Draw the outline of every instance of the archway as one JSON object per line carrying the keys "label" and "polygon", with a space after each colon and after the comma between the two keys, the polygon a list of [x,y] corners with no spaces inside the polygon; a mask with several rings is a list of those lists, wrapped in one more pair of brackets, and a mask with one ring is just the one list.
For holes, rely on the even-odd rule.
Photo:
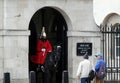
{"label": "archway", "polygon": [[[47,37],[50,41],[52,45],[53,46],[57,44],[60,44],[62,48],[62,51],[60,60],[58,66],[59,64],[58,69],[56,75],[56,79],[54,79],[58,82],[56,83],[62,83],[62,73],[65,69],[66,71],[68,66],[67,61],[68,63],[67,58],[68,58],[67,43],[67,28],[68,28],[65,20],[61,13],[55,9],[50,7],[45,7],[41,9],[36,12],[33,16],[31,20],[29,25],[29,29],[31,32],[31,34],[29,38],[29,56],[32,55],[34,55],[36,52],[36,43],[39,37],[40,37],[41,32],[43,25],[45,28],[45,30],[47,34]],[[34,70],[35,72],[35,64],[34,64],[29,61],[29,71]]]}

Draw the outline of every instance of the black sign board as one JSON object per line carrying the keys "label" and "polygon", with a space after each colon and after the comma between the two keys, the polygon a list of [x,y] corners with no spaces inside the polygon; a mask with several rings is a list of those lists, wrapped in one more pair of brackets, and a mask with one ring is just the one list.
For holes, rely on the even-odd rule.
{"label": "black sign board", "polygon": [[86,52],[88,55],[92,55],[92,43],[77,43],[77,56],[83,56]]}

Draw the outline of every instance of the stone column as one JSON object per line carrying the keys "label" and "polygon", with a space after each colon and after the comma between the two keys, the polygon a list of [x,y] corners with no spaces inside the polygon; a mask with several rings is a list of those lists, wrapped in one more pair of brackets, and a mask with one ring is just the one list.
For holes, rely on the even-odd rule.
{"label": "stone column", "polygon": [[7,72],[9,72],[10,73],[11,83],[29,83],[29,79],[27,78],[29,78],[28,69],[29,69],[28,64],[29,60],[28,62],[29,59],[28,58],[29,41],[29,37],[28,37],[30,33],[29,32],[28,30],[20,30],[16,29],[18,30],[3,30],[2,33],[1,40],[3,41],[2,44],[3,42],[2,46],[3,44],[2,48],[3,46],[2,50],[4,50],[0,53],[4,53],[1,55],[3,55],[3,59],[1,60],[3,60],[2,65],[3,72],[2,71],[2,70],[1,69],[0,74],[1,72],[3,73]]}
{"label": "stone column", "polygon": [[92,54],[89,58],[89,59],[93,64],[94,66],[96,61],[96,60],[94,55],[98,52],[100,52],[100,46],[101,48],[100,44],[101,40],[101,36],[99,31],[89,31],[83,32],[85,31],[81,32],[83,31],[76,32],[72,31],[68,31],[68,65],[69,79],[69,83],[79,83],[79,80],[78,80],[76,75],[78,66],[79,64],[79,62],[83,60],[83,56],[77,56],[77,47],[76,49],[77,43],[92,43]]}

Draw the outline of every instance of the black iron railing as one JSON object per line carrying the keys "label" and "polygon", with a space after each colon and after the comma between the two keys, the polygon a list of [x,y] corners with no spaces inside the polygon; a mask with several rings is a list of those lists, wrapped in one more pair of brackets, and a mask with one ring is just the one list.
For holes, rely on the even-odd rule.
{"label": "black iron railing", "polygon": [[119,81],[120,83],[119,79],[120,81],[120,25],[113,26],[113,25],[108,26],[104,25],[106,26],[101,25],[100,28],[100,30],[102,34],[102,39],[101,37],[102,41],[102,50],[104,58],[105,62],[106,60],[107,66],[107,75],[105,79],[105,80],[110,82],[111,83],[114,81]]}

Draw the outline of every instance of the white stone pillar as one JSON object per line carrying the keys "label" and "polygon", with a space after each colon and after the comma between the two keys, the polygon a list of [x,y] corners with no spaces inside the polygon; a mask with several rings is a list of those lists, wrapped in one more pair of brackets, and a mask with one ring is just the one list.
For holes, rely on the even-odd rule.
{"label": "white stone pillar", "polygon": [[[1,43],[3,43],[2,46],[3,44],[2,48],[3,46],[2,50],[4,50],[0,53],[3,53],[2,60],[4,62],[0,63],[1,65],[2,63],[2,67],[0,73],[1,73],[9,72],[10,73],[11,83],[29,83],[29,75],[28,71],[29,73],[28,68],[29,70],[28,63],[29,65],[28,61],[29,63],[28,59],[29,61],[28,57],[29,45],[29,36],[30,32],[27,30],[3,30],[2,33],[1,37],[2,39],[0,40],[4,41]],[[3,68],[3,72],[2,70]]]}

